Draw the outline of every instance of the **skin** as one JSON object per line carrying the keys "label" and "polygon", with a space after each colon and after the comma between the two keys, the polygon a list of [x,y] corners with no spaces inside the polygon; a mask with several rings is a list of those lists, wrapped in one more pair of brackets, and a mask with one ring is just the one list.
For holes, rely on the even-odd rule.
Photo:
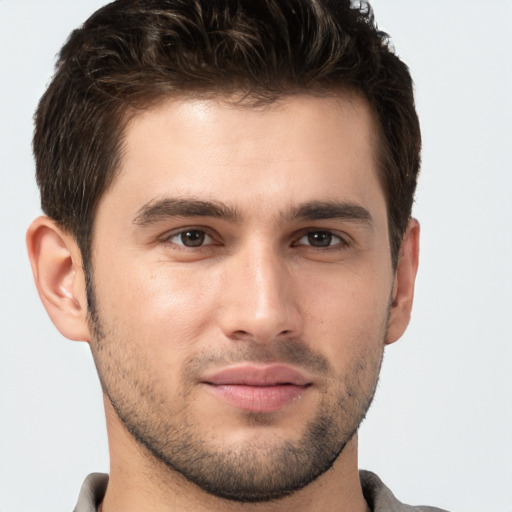
{"label": "skin", "polygon": [[[105,404],[112,470],[102,512],[141,510],[229,510],[366,511],[357,473],[357,435],[353,435],[373,396],[385,345],[398,340],[409,322],[418,258],[419,225],[412,219],[403,240],[397,270],[391,267],[386,202],[377,175],[375,122],[368,104],[357,95],[347,94],[334,98],[293,97],[263,108],[241,108],[222,100],[170,100],[135,116],[128,124],[119,178],[101,199],[96,213],[92,263],[98,322],[89,322],[80,253],[72,237],[45,216],[35,220],[26,236],[38,291],[54,323],[67,338],[89,341],[105,393]],[[342,425],[329,436],[342,451],[330,468],[300,490],[268,503],[239,503],[211,495],[162,462],[129,432],[126,425],[152,431],[163,451],[170,448],[169,430],[187,431],[187,442],[200,440],[212,453],[233,454],[262,474],[274,470],[285,442],[301,448],[310,424],[327,411],[332,411],[334,425]],[[226,400],[204,381],[217,371],[246,363],[259,366],[282,364],[300,373],[308,382],[296,397],[274,410],[245,409]],[[222,204],[222,215],[197,210],[196,202]],[[200,243],[192,248],[182,245],[198,238]]]}

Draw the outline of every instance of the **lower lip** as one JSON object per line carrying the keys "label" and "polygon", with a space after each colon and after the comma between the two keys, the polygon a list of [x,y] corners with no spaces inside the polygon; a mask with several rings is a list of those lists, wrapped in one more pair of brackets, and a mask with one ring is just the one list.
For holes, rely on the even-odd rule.
{"label": "lower lip", "polygon": [[258,386],[242,385],[218,385],[208,384],[209,389],[220,398],[231,405],[243,410],[253,412],[273,412],[293,403],[298,400],[307,388],[307,386],[289,385]]}

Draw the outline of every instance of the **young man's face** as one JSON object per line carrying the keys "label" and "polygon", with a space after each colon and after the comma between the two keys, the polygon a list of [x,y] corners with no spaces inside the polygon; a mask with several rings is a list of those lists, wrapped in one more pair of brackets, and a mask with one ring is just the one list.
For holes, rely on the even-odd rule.
{"label": "young man's face", "polygon": [[361,422],[374,393],[385,343],[400,337],[407,321],[395,305],[397,289],[391,263],[385,198],[377,175],[374,121],[365,102],[355,96],[324,99],[295,97],[264,109],[244,109],[219,101],[170,101],[135,116],[128,125],[119,176],[100,202],[95,222],[92,265],[97,320],[91,327],[91,345],[104,389],[123,426],[155,457],[213,494],[239,500],[263,500],[278,497],[307,484],[330,467]]}

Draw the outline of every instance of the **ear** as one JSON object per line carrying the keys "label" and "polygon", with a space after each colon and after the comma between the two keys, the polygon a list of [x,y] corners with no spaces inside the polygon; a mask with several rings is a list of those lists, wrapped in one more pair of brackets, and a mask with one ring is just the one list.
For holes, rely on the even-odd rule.
{"label": "ear", "polygon": [[417,220],[411,219],[402,240],[397,267],[395,275],[390,314],[386,339],[386,343],[390,344],[398,340],[403,334],[409,323],[413,301],[415,281],[418,267],[419,255],[419,239],[420,227]]}
{"label": "ear", "polygon": [[37,289],[44,306],[52,321],[57,328],[66,338],[77,341],[90,341],[90,335],[87,320],[87,304],[85,284],[85,278],[82,267],[81,253],[73,237],[61,229],[56,222],[45,216],[34,219],[27,232],[26,238],[28,253]]}

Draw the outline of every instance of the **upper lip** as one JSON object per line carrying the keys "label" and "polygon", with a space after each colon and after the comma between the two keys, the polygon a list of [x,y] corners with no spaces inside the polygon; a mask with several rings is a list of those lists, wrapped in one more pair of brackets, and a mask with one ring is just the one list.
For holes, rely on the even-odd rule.
{"label": "upper lip", "polygon": [[205,383],[216,385],[235,385],[258,386],[292,385],[303,386],[311,384],[311,380],[301,372],[293,368],[286,365],[278,364],[265,365],[245,364],[226,368],[206,376],[201,380]]}

